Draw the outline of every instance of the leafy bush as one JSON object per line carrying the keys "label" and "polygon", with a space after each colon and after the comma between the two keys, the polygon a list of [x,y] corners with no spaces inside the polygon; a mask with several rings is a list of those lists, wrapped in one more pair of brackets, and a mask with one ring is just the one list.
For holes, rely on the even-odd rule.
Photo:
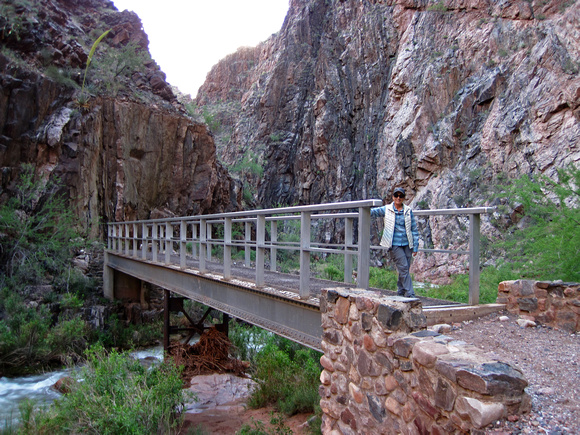
{"label": "leafy bush", "polygon": [[318,410],[320,398],[318,392],[319,379],[321,368],[319,361],[321,356],[319,352],[309,349],[283,338],[273,335],[256,356],[255,362],[256,366],[252,378],[258,382],[258,386],[254,391],[248,403],[253,407],[259,408],[271,403],[276,404],[278,410],[288,415],[304,412],[314,412]]}
{"label": "leafy bush", "polygon": [[232,319],[229,324],[229,332],[228,336],[234,347],[233,355],[235,358],[255,364],[257,356],[270,338],[272,334],[270,332],[255,326],[248,326]]}
{"label": "leafy bush", "polygon": [[344,271],[339,270],[335,265],[329,264],[331,265],[328,265],[324,268],[323,275],[326,279],[334,281],[343,281],[344,279]]}
{"label": "leafy bush", "polygon": [[369,286],[375,288],[391,290],[395,291],[397,287],[398,274],[394,271],[383,268],[370,267],[369,272]]}
{"label": "leafy bush", "polygon": [[49,329],[51,321],[51,316],[47,307],[42,305],[37,308],[29,307],[25,305],[21,296],[4,288],[1,293],[0,307],[4,312],[4,317],[0,322],[0,367],[6,367],[15,369],[22,368],[27,365],[32,365],[36,362],[45,358],[50,350],[44,339]]}
{"label": "leafy bush", "polygon": [[148,324],[139,325],[127,324],[119,318],[115,313],[109,317],[105,331],[98,331],[96,340],[108,348],[110,347],[126,349],[148,345],[162,337],[162,322],[158,321]]}
{"label": "leafy bush", "polygon": [[255,176],[258,178],[261,178],[263,174],[263,168],[259,161],[259,156],[255,153],[248,149],[245,153],[241,161],[240,161],[230,168],[230,171],[237,174],[247,174]]}
{"label": "leafy bush", "polygon": [[120,77],[130,77],[133,73],[145,70],[145,64],[149,59],[148,53],[144,50],[135,42],[131,42],[118,49],[110,48],[104,51],[100,57],[95,59],[95,69],[92,71],[93,81],[98,84],[98,89],[105,94],[115,96],[123,85],[119,80]]}
{"label": "leafy bush", "polygon": [[78,360],[87,346],[90,334],[89,326],[86,321],[78,317],[75,317],[69,320],[62,320],[49,330],[46,341],[53,354],[64,359],[74,358],[74,360]]}
{"label": "leafy bush", "polygon": [[55,402],[49,410],[31,414],[22,420],[23,433],[56,433],[139,434],[166,433],[180,425],[179,409],[185,399],[180,373],[181,369],[176,367],[170,360],[148,370],[128,355],[114,351],[107,353],[102,346],[95,346],[88,351],[86,364],[75,377],[77,382],[70,382],[70,392]]}

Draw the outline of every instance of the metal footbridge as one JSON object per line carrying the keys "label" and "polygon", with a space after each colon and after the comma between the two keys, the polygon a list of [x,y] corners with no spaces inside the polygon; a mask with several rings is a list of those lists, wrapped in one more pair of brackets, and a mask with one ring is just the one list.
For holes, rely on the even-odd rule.
{"label": "metal footbridge", "polygon": [[[371,208],[383,205],[381,199],[335,203],[151,220],[109,223],[104,265],[104,296],[113,299],[141,298],[142,281],[166,288],[166,314],[170,310],[169,292],[194,300],[226,314],[256,325],[320,351],[321,323],[319,296],[321,288],[346,287],[368,289],[371,251],[385,249],[371,244]],[[416,218],[432,219],[447,215],[462,216],[468,224],[468,250],[420,249],[425,252],[446,252],[469,256],[469,310],[479,303],[480,214],[492,212],[493,207],[474,208],[414,211]],[[312,260],[332,254],[343,256],[344,280],[339,282],[313,278],[311,268]],[[444,302],[421,297],[425,311],[449,309]],[[280,269],[291,255],[298,257],[299,271],[281,274]],[[329,228],[340,232],[341,243],[335,243]]]}

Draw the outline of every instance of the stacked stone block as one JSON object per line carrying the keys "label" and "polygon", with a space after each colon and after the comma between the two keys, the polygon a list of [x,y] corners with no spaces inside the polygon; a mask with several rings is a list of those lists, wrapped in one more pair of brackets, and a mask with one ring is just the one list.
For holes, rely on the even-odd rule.
{"label": "stacked stone block", "polygon": [[322,292],[321,305],[323,334],[321,363],[323,367],[320,390],[323,418],[322,429],[324,434],[448,434],[467,432],[474,428],[480,428],[509,415],[524,412],[530,409],[530,399],[523,389],[528,385],[520,371],[485,354],[473,346],[425,329],[426,323],[419,300],[399,297],[387,297],[375,292],[343,289],[330,289]]}
{"label": "stacked stone block", "polygon": [[580,283],[565,283],[560,281],[552,282],[525,280],[518,280],[514,281],[504,281],[499,284],[497,302],[506,305],[506,309],[510,312],[540,323],[544,325],[572,332],[580,331]]}

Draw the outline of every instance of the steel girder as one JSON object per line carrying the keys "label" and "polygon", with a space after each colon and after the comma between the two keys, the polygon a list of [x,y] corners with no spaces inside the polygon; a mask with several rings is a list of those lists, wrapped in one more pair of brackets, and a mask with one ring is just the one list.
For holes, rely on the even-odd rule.
{"label": "steel girder", "polygon": [[237,279],[224,280],[223,276],[209,273],[201,273],[194,269],[182,269],[178,267],[135,258],[108,251],[106,257],[105,270],[107,267],[161,287],[216,309],[237,318],[265,329],[321,352],[322,325],[318,299],[311,297],[305,300],[301,299],[297,293],[277,290],[269,287],[257,288],[254,283]]}

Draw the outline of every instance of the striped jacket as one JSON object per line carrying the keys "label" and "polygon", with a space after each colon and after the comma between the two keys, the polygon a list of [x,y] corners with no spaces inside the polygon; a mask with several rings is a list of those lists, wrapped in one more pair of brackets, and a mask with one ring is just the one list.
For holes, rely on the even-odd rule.
{"label": "striped jacket", "polygon": [[[380,245],[384,247],[391,248],[393,243],[395,225],[396,215],[393,202],[386,206],[371,209],[371,216],[384,216],[384,226],[383,235],[381,239]],[[405,220],[405,229],[409,246],[414,252],[417,252],[419,245],[418,240],[419,238],[415,219],[411,208],[404,204],[403,205],[403,212]]]}

